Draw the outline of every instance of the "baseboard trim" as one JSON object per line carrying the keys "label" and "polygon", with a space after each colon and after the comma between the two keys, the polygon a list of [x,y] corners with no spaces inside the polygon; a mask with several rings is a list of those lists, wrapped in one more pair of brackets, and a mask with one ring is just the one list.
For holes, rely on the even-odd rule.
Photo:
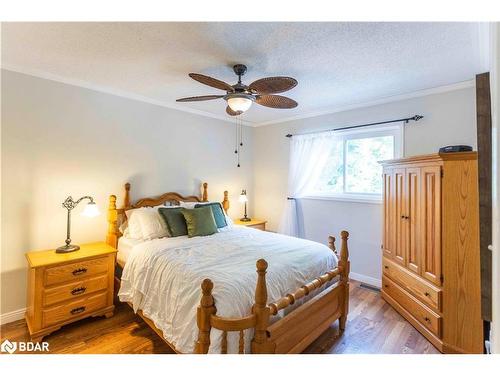
{"label": "baseboard trim", "polygon": [[382,283],[380,279],[378,279],[368,276],[361,274],[350,272],[349,275],[350,279],[352,279],[369,285],[380,289],[382,287]]}
{"label": "baseboard trim", "polygon": [[1,325],[19,320],[24,319],[25,311],[26,313],[26,308],[22,308],[24,309],[21,309],[5,313],[1,315],[0,316],[0,325]]}

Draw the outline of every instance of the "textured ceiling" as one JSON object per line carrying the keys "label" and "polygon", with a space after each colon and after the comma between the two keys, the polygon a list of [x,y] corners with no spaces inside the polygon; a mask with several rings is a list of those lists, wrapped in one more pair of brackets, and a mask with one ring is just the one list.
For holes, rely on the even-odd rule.
{"label": "textured ceiling", "polygon": [[186,74],[194,72],[210,75],[233,84],[237,80],[231,68],[234,63],[245,63],[249,69],[243,81],[248,84],[254,80],[265,76],[284,75],[295,77],[299,82],[298,86],[286,94],[300,103],[296,109],[288,110],[271,109],[255,105],[243,116],[246,121],[258,123],[340,107],[472,79],[476,73],[481,72],[481,25],[477,23],[2,23],[2,66],[22,71],[35,71],[146,97],[170,105],[199,110],[225,117],[225,102],[221,100],[193,103],[175,103],[176,98],[195,95],[220,94],[219,90],[205,86],[189,78]]}

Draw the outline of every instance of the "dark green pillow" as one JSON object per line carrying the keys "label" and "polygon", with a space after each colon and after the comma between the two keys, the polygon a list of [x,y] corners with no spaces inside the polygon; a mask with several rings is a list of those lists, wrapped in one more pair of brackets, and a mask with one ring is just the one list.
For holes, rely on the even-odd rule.
{"label": "dark green pillow", "polygon": [[218,232],[217,227],[211,207],[207,206],[203,206],[198,208],[190,209],[183,208],[181,211],[185,219],[186,225],[187,227],[188,237],[203,236],[211,235]]}
{"label": "dark green pillow", "polygon": [[166,224],[168,232],[171,237],[183,236],[188,234],[186,223],[181,207],[177,207],[173,208],[159,208],[158,210],[160,214],[164,220]]}
{"label": "dark green pillow", "polygon": [[211,207],[217,227],[218,228],[222,228],[227,226],[226,218],[225,217],[221,204],[217,202],[210,202],[212,203],[202,204],[196,204],[195,207],[196,208],[207,206]]}

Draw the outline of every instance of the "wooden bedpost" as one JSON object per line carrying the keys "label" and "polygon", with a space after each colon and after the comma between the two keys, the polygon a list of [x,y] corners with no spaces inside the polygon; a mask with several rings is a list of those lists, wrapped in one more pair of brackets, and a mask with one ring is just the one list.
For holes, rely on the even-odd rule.
{"label": "wooden bedpost", "polygon": [[202,295],[200,305],[197,310],[197,323],[199,331],[198,339],[196,343],[195,352],[197,354],[207,354],[210,346],[211,317],[211,316],[216,314],[216,308],[212,294],[213,284],[210,279],[204,279],[201,285]]}
{"label": "wooden bedpost", "polygon": [[226,214],[227,214],[228,211],[230,206],[228,196],[228,191],[224,191],[224,197],[222,203],[223,208]]}
{"label": "wooden bedpost", "polygon": [[130,183],[126,183],[125,186],[124,206],[125,209],[129,208],[131,206],[130,201]]}
{"label": "wooden bedpost", "polygon": [[340,252],[339,266],[341,269],[341,280],[344,284],[344,292],[342,304],[343,305],[342,309],[343,309],[341,317],[339,319],[339,326],[340,330],[345,330],[345,327],[348,313],[349,303],[349,277],[350,267],[348,247],[347,243],[349,235],[348,231],[342,231],[341,236],[342,240]]}
{"label": "wooden bedpost", "polygon": [[203,187],[202,200],[203,202],[207,202],[208,200],[208,194],[207,189],[208,185],[205,181],[205,183],[203,183]]}
{"label": "wooden bedpost", "polygon": [[266,272],[268,265],[264,259],[259,259],[256,264],[258,276],[255,294],[255,302],[252,309],[253,314],[256,316],[256,323],[254,335],[251,344],[251,350],[253,354],[268,354],[274,352],[274,344],[268,341],[267,329],[269,321],[270,309],[267,305],[267,299]]}
{"label": "wooden bedpost", "polygon": [[115,195],[111,195],[109,198],[108,213],[107,217],[108,223],[108,229],[106,239],[106,243],[111,246],[115,248],[117,247],[118,237],[119,232],[118,225],[118,215],[116,207],[116,199],[117,199]]}

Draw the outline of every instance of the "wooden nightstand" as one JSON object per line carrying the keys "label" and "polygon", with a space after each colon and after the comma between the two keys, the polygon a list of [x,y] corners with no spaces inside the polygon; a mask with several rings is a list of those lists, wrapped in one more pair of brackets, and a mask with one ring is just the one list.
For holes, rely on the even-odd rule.
{"label": "wooden nightstand", "polygon": [[25,255],[29,263],[28,278],[27,303],[26,321],[32,341],[38,342],[45,336],[67,324],[91,316],[101,316],[112,317],[114,308],[113,302],[114,270],[116,249],[102,242],[81,245],[80,250],[69,253],[57,253],[53,250],[29,252]]}
{"label": "wooden nightstand", "polygon": [[266,225],[267,221],[258,219],[251,219],[251,221],[246,221],[236,220],[233,222],[237,225],[241,225],[258,229],[265,231],[266,229]]}

